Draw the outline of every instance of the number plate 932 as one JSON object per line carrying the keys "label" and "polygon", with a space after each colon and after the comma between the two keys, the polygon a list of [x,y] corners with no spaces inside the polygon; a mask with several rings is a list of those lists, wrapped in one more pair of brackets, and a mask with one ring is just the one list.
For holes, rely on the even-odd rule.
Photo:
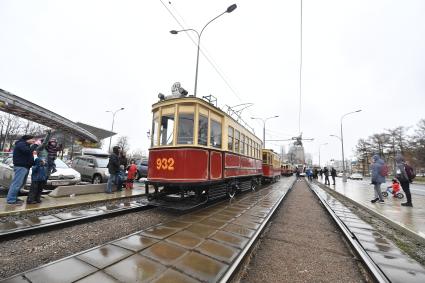
{"label": "number plate 932", "polygon": [[173,158],[157,158],[156,161],[156,169],[159,170],[164,170],[173,171],[174,169],[174,164],[175,162]]}

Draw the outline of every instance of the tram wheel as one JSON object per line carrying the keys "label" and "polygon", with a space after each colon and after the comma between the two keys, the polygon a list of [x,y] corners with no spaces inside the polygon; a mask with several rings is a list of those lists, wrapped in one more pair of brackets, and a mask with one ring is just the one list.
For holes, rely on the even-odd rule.
{"label": "tram wheel", "polygon": [[233,199],[236,193],[236,186],[232,185],[232,186],[228,188],[227,193],[228,196],[232,199]]}
{"label": "tram wheel", "polygon": [[256,191],[257,185],[257,183],[255,179],[251,180],[251,189],[252,191]]}

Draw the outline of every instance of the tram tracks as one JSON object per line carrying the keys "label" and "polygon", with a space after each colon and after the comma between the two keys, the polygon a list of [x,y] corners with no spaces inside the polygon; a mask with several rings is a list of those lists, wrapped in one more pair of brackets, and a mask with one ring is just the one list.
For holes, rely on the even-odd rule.
{"label": "tram tracks", "polygon": [[425,282],[425,268],[406,254],[373,227],[358,217],[345,205],[315,184],[308,183],[310,189],[317,197],[343,234],[350,245],[361,260],[373,278],[378,282]]}

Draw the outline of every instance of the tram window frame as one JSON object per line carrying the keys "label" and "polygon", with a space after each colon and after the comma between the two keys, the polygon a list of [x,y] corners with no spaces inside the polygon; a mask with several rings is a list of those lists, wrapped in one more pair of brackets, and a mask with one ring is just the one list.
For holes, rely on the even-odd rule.
{"label": "tram window frame", "polygon": [[[169,114],[164,114],[161,116],[160,131],[160,138],[159,145],[162,146],[168,146],[173,145],[174,137],[175,113],[171,113]],[[165,121],[167,125],[167,127],[164,127]],[[166,130],[165,135],[165,140],[164,137],[164,130]],[[167,122],[172,121],[171,125]]]}
{"label": "tram window frame", "polygon": [[208,144],[208,116],[207,116],[203,114],[199,113],[198,118],[198,139],[197,144],[203,146],[207,146]]}
{"label": "tram window frame", "polygon": [[230,126],[228,128],[228,151],[233,151],[234,134],[234,128]]}
{"label": "tram window frame", "polygon": [[239,153],[240,143],[240,133],[239,131],[235,129],[235,141],[234,152]]}
{"label": "tram window frame", "polygon": [[245,154],[245,135],[243,134],[241,134],[240,143],[240,152],[242,155]]}
{"label": "tram window frame", "polygon": [[[195,114],[190,112],[183,112],[178,114],[177,136],[177,144],[182,145],[187,145],[185,144],[193,145],[194,141],[194,132],[195,118]],[[188,120],[192,119],[192,124],[191,126],[186,124]],[[186,116],[190,116],[192,117],[183,118]],[[185,133],[184,137],[180,134]],[[186,126],[183,129],[182,126]],[[191,131],[191,136],[190,134]]]}
{"label": "tram window frame", "polygon": [[159,116],[157,116],[155,117],[156,114],[153,115],[152,123],[151,140],[151,147],[158,146],[159,144],[159,139],[158,133],[159,133],[158,129],[159,125]]}
{"label": "tram window frame", "polygon": [[268,153],[267,152],[263,152],[262,161],[263,164],[269,164],[267,163],[268,159]]}
{"label": "tram window frame", "polygon": [[[213,119],[211,119],[210,124],[210,146],[212,147],[221,149],[222,147],[222,123]],[[220,143],[215,143],[216,141]],[[217,133],[214,131],[218,131]],[[217,139],[215,138],[218,137]]]}

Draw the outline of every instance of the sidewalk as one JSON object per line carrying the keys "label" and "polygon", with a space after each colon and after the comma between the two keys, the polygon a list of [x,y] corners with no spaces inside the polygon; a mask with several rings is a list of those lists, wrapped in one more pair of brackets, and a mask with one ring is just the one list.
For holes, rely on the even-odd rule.
{"label": "sidewalk", "polygon": [[[406,198],[402,199],[395,199],[391,196],[384,198],[386,203],[382,204],[377,203],[373,204],[369,201],[374,198],[374,192],[373,187],[368,180],[347,180],[347,183],[343,183],[341,178],[336,178],[336,185],[327,186],[330,188],[359,204],[403,228],[415,234],[419,238],[425,241],[425,196],[416,194],[412,194],[413,208],[401,206],[401,203],[406,201]],[[381,190],[383,191],[386,189],[386,185],[382,183]],[[322,181],[319,176],[318,182],[324,185],[324,178]]]}
{"label": "sidewalk", "polygon": [[[73,197],[51,197],[47,195],[42,195],[42,203],[38,204],[27,205],[25,201],[24,204],[20,206],[12,205],[8,205],[6,202],[6,198],[0,198],[0,217],[10,215],[14,215],[18,214],[55,208],[62,208],[71,206],[75,206],[97,202],[125,198],[134,197],[144,195],[145,191],[143,184],[135,185],[134,190],[125,190],[111,194],[101,193],[82,195],[77,195]],[[19,198],[26,201],[27,196],[20,196]]]}

